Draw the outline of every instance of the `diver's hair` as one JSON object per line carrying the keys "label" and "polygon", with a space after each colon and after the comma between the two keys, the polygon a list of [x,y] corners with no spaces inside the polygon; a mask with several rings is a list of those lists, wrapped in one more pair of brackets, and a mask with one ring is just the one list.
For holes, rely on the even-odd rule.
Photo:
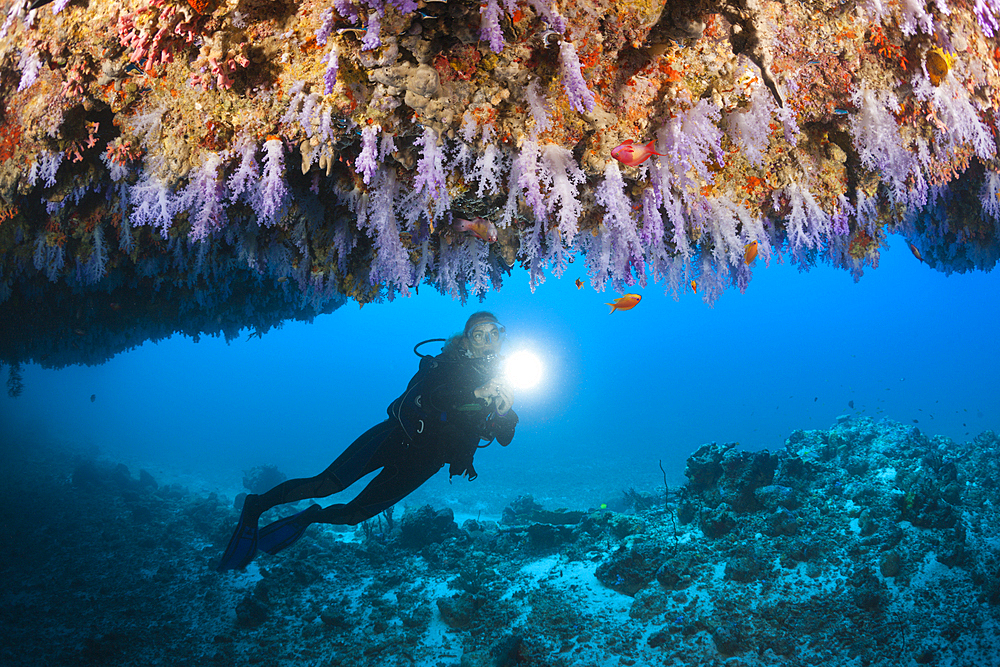
{"label": "diver's hair", "polygon": [[467,356],[469,352],[467,340],[463,332],[449,337],[442,348],[442,355],[448,357],[460,357]]}
{"label": "diver's hair", "polygon": [[467,336],[476,325],[485,322],[492,322],[498,325],[500,324],[498,318],[492,313],[488,311],[478,311],[469,317],[464,328],[463,335]]}
{"label": "diver's hair", "polygon": [[466,356],[470,354],[468,342],[468,335],[475,326],[484,322],[493,322],[499,325],[499,320],[494,314],[488,311],[478,311],[470,316],[465,325],[463,332],[450,336],[443,346],[442,354],[448,356]]}

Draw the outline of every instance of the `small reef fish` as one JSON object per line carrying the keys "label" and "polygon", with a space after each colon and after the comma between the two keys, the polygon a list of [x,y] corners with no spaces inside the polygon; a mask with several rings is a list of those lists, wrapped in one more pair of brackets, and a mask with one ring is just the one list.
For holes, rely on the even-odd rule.
{"label": "small reef fish", "polygon": [[631,294],[626,294],[616,299],[613,302],[604,304],[611,306],[611,310],[609,314],[615,312],[615,310],[629,310],[635,307],[641,300],[641,295],[629,293]]}
{"label": "small reef fish", "polygon": [[96,394],[92,394],[90,397],[90,401],[93,402],[97,401],[96,400]]}
{"label": "small reef fish", "polygon": [[452,227],[456,232],[463,233],[469,233],[478,238],[488,243],[496,242],[498,237],[498,231],[494,223],[487,219],[480,217],[476,217],[472,221],[460,218],[455,218],[452,223]]}
{"label": "small reef fish", "polygon": [[753,241],[745,246],[744,258],[744,262],[748,265],[752,263],[757,256],[758,252],[758,246],[757,241]]}
{"label": "small reef fish", "polygon": [[691,280],[690,285],[693,292],[693,293],[697,294],[697,284],[695,280]]}
{"label": "small reef fish", "polygon": [[611,150],[611,156],[627,166],[637,166],[653,155],[664,156],[654,150],[655,139],[644,145],[635,143],[630,139]]}
{"label": "small reef fish", "polygon": [[924,262],[924,261],[920,252],[913,244],[908,242],[909,249],[912,253],[920,262]]}
{"label": "small reef fish", "polygon": [[575,284],[577,288],[577,289],[581,289],[583,287],[584,283],[580,278],[575,279]]}

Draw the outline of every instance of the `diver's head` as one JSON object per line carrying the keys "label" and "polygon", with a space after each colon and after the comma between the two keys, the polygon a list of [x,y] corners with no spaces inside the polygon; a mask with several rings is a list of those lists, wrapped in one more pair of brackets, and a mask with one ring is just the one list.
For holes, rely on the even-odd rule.
{"label": "diver's head", "polygon": [[465,339],[465,346],[473,358],[482,358],[499,354],[505,334],[505,329],[491,312],[481,311],[470,316],[466,323],[463,335]]}

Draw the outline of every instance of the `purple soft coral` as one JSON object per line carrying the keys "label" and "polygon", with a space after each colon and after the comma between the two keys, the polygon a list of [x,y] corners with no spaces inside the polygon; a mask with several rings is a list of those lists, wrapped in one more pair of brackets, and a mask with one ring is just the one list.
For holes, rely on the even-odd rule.
{"label": "purple soft coral", "polygon": [[894,113],[900,109],[894,91],[877,92],[865,87],[853,92],[852,99],[859,111],[851,117],[849,128],[862,163],[871,171],[880,173],[889,187],[894,201],[898,203],[908,203],[910,196],[908,181],[911,174],[919,175],[920,169],[913,156],[904,145]]}
{"label": "purple soft coral", "polygon": [[480,39],[487,41],[494,52],[499,53],[503,51],[505,44],[503,33],[500,23],[500,8],[497,0],[488,0],[486,5],[481,8]]}
{"label": "purple soft coral", "polygon": [[[548,23],[552,30],[560,34],[564,34],[567,26],[565,18],[560,15],[556,6],[554,0],[528,0],[528,4],[535,10],[536,14]],[[514,4],[513,0],[505,0],[505,4],[512,13]]]}
{"label": "purple soft coral", "polygon": [[547,217],[544,199],[541,193],[538,171],[539,167],[538,162],[539,152],[537,144],[534,140],[526,140],[522,145],[518,156],[514,161],[511,174],[511,181],[515,182],[518,190],[523,190],[525,203],[529,206],[536,220],[543,220]]}
{"label": "purple soft coral", "polygon": [[369,279],[373,285],[382,282],[393,285],[405,295],[409,296],[409,288],[413,281],[413,269],[408,252],[400,238],[400,231],[395,211],[395,202],[400,196],[398,183],[393,169],[380,169],[375,176],[373,187],[358,209],[358,226],[365,229],[374,240],[376,254],[369,271]]}
{"label": "purple soft coral", "polygon": [[235,203],[240,196],[249,201],[252,191],[250,187],[259,180],[259,171],[256,156],[256,145],[251,141],[246,141],[239,150],[240,158],[239,165],[228,181],[230,201]]}
{"label": "purple soft coral", "polygon": [[588,87],[581,71],[581,64],[574,45],[567,40],[563,40],[560,46],[560,60],[563,85],[569,99],[571,107],[579,113],[593,111],[596,103],[594,94]]}
{"label": "purple soft coral", "polygon": [[189,238],[194,241],[201,241],[225,225],[226,217],[224,202],[225,196],[225,182],[218,173],[222,165],[222,159],[216,152],[207,153],[204,163],[199,167],[193,170],[189,176],[189,184],[178,200],[178,207],[188,210],[191,227]]}
{"label": "purple soft coral", "polygon": [[132,187],[129,193],[132,207],[129,220],[132,226],[148,225],[159,229],[162,236],[166,239],[173,220],[173,216],[176,210],[174,197],[167,183],[157,177],[150,171],[144,171],[142,176]]}
{"label": "purple soft coral", "polygon": [[283,206],[288,195],[288,190],[284,175],[284,149],[282,140],[277,137],[271,137],[264,144],[265,156],[259,194],[254,204],[260,223],[268,227],[277,221],[277,214]]}
{"label": "purple soft coral", "polygon": [[370,10],[368,13],[368,20],[365,34],[361,42],[362,50],[371,50],[379,48],[382,44],[380,36],[381,26],[381,19],[384,12],[384,3],[380,0],[367,0]]}
{"label": "purple soft coral", "polygon": [[339,53],[335,45],[330,52],[324,58],[321,62],[325,62],[327,67],[324,73],[324,94],[328,95],[332,94],[336,81],[337,75],[339,68]]}
{"label": "purple soft coral", "polygon": [[332,33],[335,20],[333,8],[328,7],[321,15],[322,22],[320,27],[315,34],[316,43],[319,45],[326,45],[330,35]]}
{"label": "purple soft coral", "polygon": [[804,261],[804,250],[818,248],[822,245],[823,239],[829,236],[832,224],[830,218],[819,206],[810,191],[796,182],[792,182],[783,189],[791,209],[786,222],[787,235],[792,258]]}
{"label": "purple soft coral", "polygon": [[29,173],[29,181],[33,186],[39,177],[44,180],[46,187],[54,187],[57,182],[57,172],[63,160],[63,153],[60,151],[53,152],[45,150],[39,154],[39,159],[32,166]]}
{"label": "purple soft coral", "polygon": [[594,191],[594,199],[605,211],[602,230],[597,240],[601,247],[591,249],[587,258],[591,282],[595,289],[603,289],[604,284],[610,279],[615,288],[634,284],[637,278],[640,282],[645,283],[645,267],[642,245],[637,233],[632,213],[632,202],[626,193],[623,179],[616,160],[608,160],[604,173],[604,179]]}
{"label": "purple soft coral", "polygon": [[417,174],[414,179],[414,190],[415,194],[423,193],[423,200],[425,207],[434,202],[433,219],[439,219],[450,206],[450,198],[446,185],[446,180],[444,164],[445,154],[442,147],[438,146],[438,134],[432,128],[426,127],[422,137],[418,138],[414,143],[422,148],[422,155],[417,166]]}
{"label": "purple soft coral", "polygon": [[1000,0],[976,0],[974,11],[978,22],[987,38],[991,38],[998,32],[1000,32],[1000,24],[998,24],[997,16],[1000,16]]}
{"label": "purple soft coral", "polygon": [[21,71],[21,79],[17,89],[19,93],[31,87],[37,81],[40,70],[43,64],[38,53],[36,46],[32,45],[23,47],[20,52],[19,59],[19,67]]}
{"label": "purple soft coral", "polygon": [[377,125],[365,127],[362,131],[362,149],[356,161],[355,166],[356,172],[361,175],[365,184],[370,184],[373,175],[378,166],[377,154],[377,146],[378,134],[381,128]]}
{"label": "purple soft coral", "polygon": [[585,182],[585,174],[578,165],[570,150],[554,144],[547,144],[542,153],[543,182],[549,185],[546,201],[547,212],[555,217],[564,240],[568,244],[572,244],[578,230],[578,221],[584,213],[583,207],[578,198],[579,186]]}

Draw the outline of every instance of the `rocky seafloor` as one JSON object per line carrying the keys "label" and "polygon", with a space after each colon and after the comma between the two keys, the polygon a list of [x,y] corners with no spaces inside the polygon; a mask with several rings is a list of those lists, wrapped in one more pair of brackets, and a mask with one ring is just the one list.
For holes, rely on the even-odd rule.
{"label": "rocky seafloor", "polygon": [[299,543],[277,557],[262,556],[243,573],[220,575],[213,568],[238,517],[233,499],[158,483],[148,472],[26,444],[7,445],[0,479],[5,545],[0,554],[0,664],[7,665],[463,665],[988,665],[1000,663],[1000,546],[997,435],[988,431],[963,444],[893,422],[843,417],[829,430],[795,431],[776,452],[745,452],[730,444],[705,444],[688,459],[684,487],[628,491],[620,508],[549,508],[515,494],[497,521],[469,519],[457,524],[451,508],[414,505],[348,531],[314,526]]}

